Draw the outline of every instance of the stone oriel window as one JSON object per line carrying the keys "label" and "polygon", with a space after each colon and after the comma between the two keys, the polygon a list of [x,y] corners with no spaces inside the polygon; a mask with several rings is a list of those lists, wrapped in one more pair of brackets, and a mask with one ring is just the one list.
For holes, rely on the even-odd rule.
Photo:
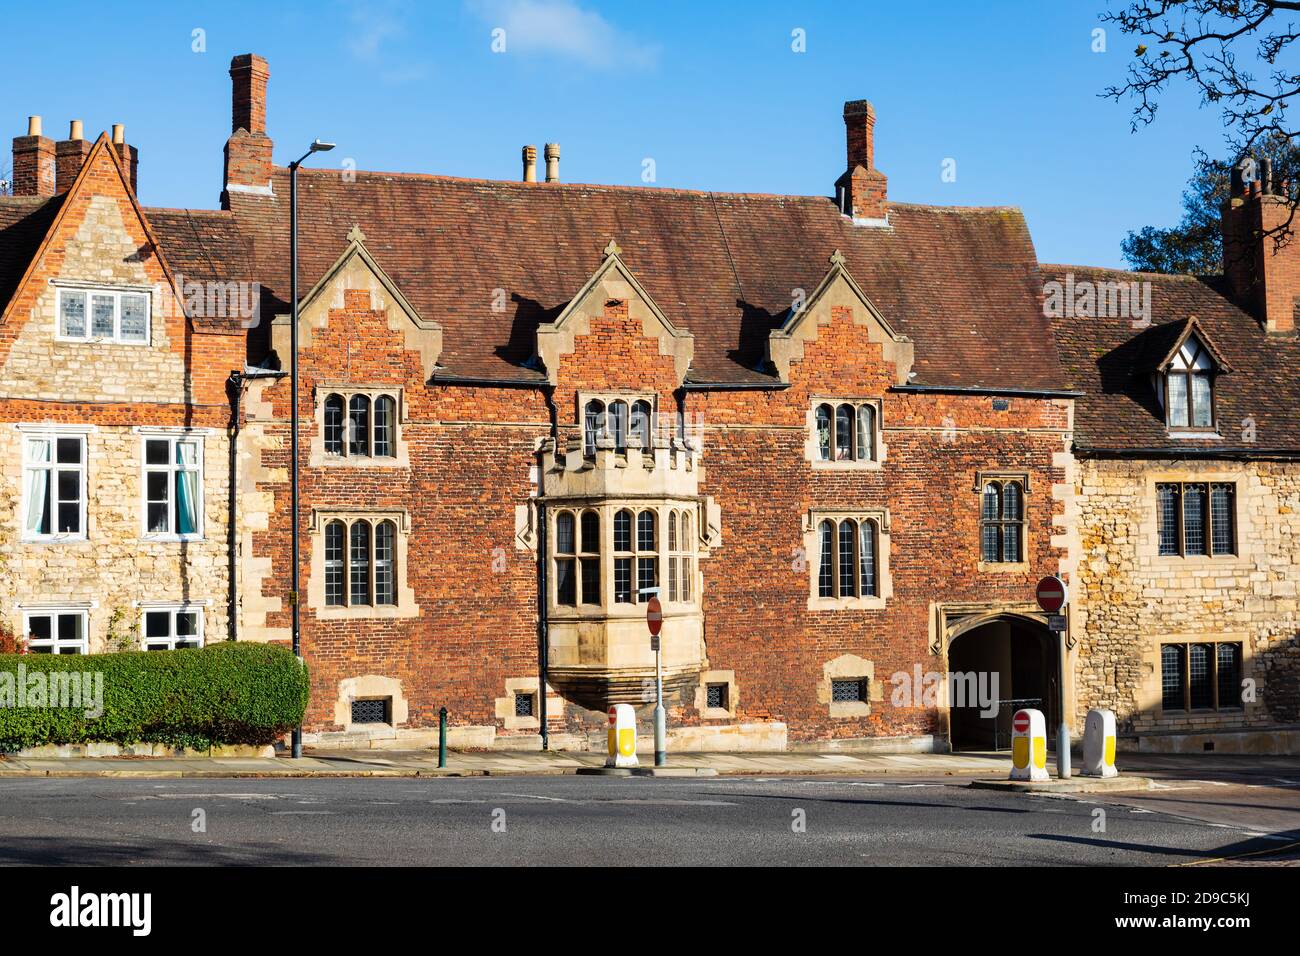
{"label": "stone oriel window", "polygon": [[312,579],[309,586],[309,603],[321,617],[387,616],[412,616],[418,613],[413,594],[406,582],[406,523],[404,514],[386,512],[313,514]]}
{"label": "stone oriel window", "polygon": [[860,465],[879,462],[879,406],[877,402],[864,400],[846,401],[821,400],[815,404],[813,415],[815,462]]}
{"label": "stone oriel window", "polygon": [[554,553],[555,603],[562,606],[597,605],[602,604],[601,555],[601,521],[599,512],[591,509],[577,511],[565,509],[556,513]]}
{"label": "stone oriel window", "polygon": [[1022,480],[1007,478],[984,481],[981,494],[981,561],[985,563],[1020,563],[1024,561],[1025,510],[1024,505],[1025,485]]}
{"label": "stone oriel window", "polygon": [[1187,642],[1161,645],[1161,711],[1242,710],[1242,644],[1235,642]]}
{"label": "stone oriel window", "polygon": [[363,391],[324,389],[318,415],[320,432],[317,440],[321,454],[313,457],[313,465],[332,463],[404,464],[405,456],[399,445],[399,423],[400,393],[396,390],[370,389]]}
{"label": "stone oriel window", "polygon": [[1160,556],[1230,556],[1236,553],[1235,514],[1235,484],[1228,482],[1164,482],[1156,484],[1158,539]]}

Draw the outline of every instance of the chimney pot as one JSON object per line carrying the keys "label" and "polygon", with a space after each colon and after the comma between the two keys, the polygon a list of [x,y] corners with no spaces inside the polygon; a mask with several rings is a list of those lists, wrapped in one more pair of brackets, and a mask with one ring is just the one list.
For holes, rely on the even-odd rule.
{"label": "chimney pot", "polygon": [[113,124],[112,129],[112,143],[116,145],[121,145],[125,143],[124,124]]}
{"label": "chimney pot", "polygon": [[84,132],[82,120],[77,119],[70,122],[70,127],[69,140],[76,141],[84,140]]}
{"label": "chimney pot", "polygon": [[545,173],[546,182],[551,183],[559,182],[559,170],[560,148],[559,143],[546,143],[545,148],[546,175]]}
{"label": "chimney pot", "polygon": [[42,136],[42,119],[40,115],[33,115],[28,117],[28,136]]}
{"label": "chimney pot", "polygon": [[536,182],[537,162],[537,151],[535,146],[531,145],[527,145],[522,148],[523,172],[523,181],[532,183]]}

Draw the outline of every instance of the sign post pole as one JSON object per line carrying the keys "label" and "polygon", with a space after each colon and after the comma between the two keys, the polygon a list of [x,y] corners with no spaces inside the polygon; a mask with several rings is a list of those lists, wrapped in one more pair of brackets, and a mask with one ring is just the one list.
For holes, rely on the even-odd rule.
{"label": "sign post pole", "polygon": [[1068,601],[1067,585],[1058,577],[1049,575],[1040,580],[1036,588],[1036,597],[1039,605],[1049,616],[1049,627],[1058,634],[1058,703],[1060,711],[1060,720],[1057,739],[1057,767],[1059,779],[1069,779],[1071,774],[1070,740],[1066,710],[1066,685],[1068,649],[1065,635],[1066,619],[1062,612]]}
{"label": "sign post pole", "polygon": [[666,717],[663,702],[662,661],[662,641],[660,635],[662,624],[662,607],[657,595],[657,587],[647,603],[647,625],[650,632],[656,663],[656,705],[654,709],[654,765],[660,767],[666,765]]}

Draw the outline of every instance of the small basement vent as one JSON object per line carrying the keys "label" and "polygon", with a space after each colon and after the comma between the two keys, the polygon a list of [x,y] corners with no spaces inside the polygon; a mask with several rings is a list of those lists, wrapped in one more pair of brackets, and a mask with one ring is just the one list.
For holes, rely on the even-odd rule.
{"label": "small basement vent", "polygon": [[390,724],[389,715],[390,698],[381,699],[365,699],[351,701],[351,723],[356,724]]}
{"label": "small basement vent", "polygon": [[706,690],[706,707],[716,709],[726,709],[728,705],[727,693],[728,685],[724,683],[717,683],[713,684],[708,684]]}
{"label": "small basement vent", "polygon": [[866,700],[865,687],[865,681],[860,679],[832,680],[832,702],[862,702]]}
{"label": "small basement vent", "polygon": [[515,717],[534,717],[534,695],[530,693],[515,693]]}

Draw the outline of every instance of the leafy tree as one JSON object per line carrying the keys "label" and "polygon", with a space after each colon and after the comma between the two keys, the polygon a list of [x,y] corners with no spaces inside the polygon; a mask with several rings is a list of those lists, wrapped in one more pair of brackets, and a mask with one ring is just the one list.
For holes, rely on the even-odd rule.
{"label": "leafy tree", "polygon": [[[1211,159],[1199,150],[1196,155],[1195,171],[1182,194],[1183,217],[1176,226],[1165,228],[1146,226],[1135,232],[1131,231],[1121,244],[1122,253],[1131,268],[1140,271],[1203,275],[1220,273],[1223,269],[1223,254],[1220,221],[1222,204],[1229,196],[1231,163]],[[1257,162],[1266,158],[1272,162],[1275,191],[1281,192],[1281,182],[1295,183],[1300,177],[1300,147],[1275,134],[1260,143],[1255,155]]]}

